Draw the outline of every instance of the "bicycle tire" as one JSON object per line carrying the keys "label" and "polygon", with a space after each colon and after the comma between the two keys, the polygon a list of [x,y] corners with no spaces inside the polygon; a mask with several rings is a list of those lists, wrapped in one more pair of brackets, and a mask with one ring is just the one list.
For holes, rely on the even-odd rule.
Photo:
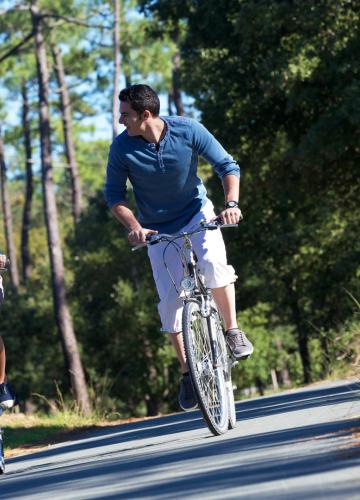
{"label": "bicycle tire", "polygon": [[5,464],[4,449],[3,440],[2,436],[3,432],[0,428],[0,474],[4,474],[5,472]]}
{"label": "bicycle tire", "polygon": [[[197,396],[199,407],[210,431],[215,435],[221,435],[227,431],[229,418],[228,411],[228,400],[225,382],[223,366],[213,367],[212,354],[208,322],[201,314],[201,309],[200,304],[196,301],[192,300],[187,302],[184,307],[183,314],[183,332],[185,352],[195,392]],[[218,350],[218,345],[214,347]]]}
{"label": "bicycle tire", "polygon": [[223,357],[224,372],[225,382],[228,400],[229,421],[228,425],[229,429],[234,429],[236,425],[236,412],[235,403],[232,380],[231,374],[232,364],[232,358],[229,352],[226,342],[225,343],[224,331],[220,317],[219,313],[215,305],[213,303],[212,314],[213,318],[215,322],[217,330],[217,336],[220,347]]}

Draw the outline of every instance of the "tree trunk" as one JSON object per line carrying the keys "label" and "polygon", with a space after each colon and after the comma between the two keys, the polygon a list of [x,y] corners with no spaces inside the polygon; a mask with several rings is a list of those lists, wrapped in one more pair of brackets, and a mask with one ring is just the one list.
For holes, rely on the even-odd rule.
{"label": "tree trunk", "polygon": [[119,105],[118,96],[119,88],[120,66],[120,33],[119,29],[120,13],[120,0],[113,0],[114,12],[114,30],[113,34],[114,52],[114,78],[113,101],[113,140],[117,135],[119,116]]}
{"label": "tree trunk", "polygon": [[154,362],[152,350],[149,341],[146,337],[146,332],[143,333],[142,340],[142,347],[145,357],[147,361],[147,366],[149,385],[149,391],[145,395],[145,400],[147,411],[147,416],[154,416],[159,415],[161,406],[161,399],[159,395],[156,391],[158,380],[158,375],[156,367]]}
{"label": "tree trunk", "polygon": [[4,154],[4,148],[0,128],[0,160],[1,182],[2,207],[4,222],[5,235],[7,250],[7,254],[10,260],[10,275],[11,285],[17,293],[19,286],[19,276],[16,257],[16,251],[13,239],[12,219],[10,202],[7,181],[7,171]]}
{"label": "tree trunk", "polygon": [[322,352],[323,356],[322,361],[322,375],[324,378],[328,376],[330,371],[330,358],[328,340],[326,336],[322,331],[320,339]]}
{"label": "tree trunk", "polygon": [[58,327],[61,336],[65,359],[69,372],[71,386],[77,403],[83,414],[88,415],[90,411],[90,405],[85,377],[80,357],[66,296],[62,250],[58,224],[58,218],[52,172],[50,130],[48,95],[48,71],[45,45],[43,35],[41,16],[37,4],[37,0],[31,0],[31,11],[36,51],[37,68],[39,84],[39,112],[41,147],[42,184],[43,190],[44,208],[47,233],[55,314]]}
{"label": "tree trunk", "polygon": [[168,115],[171,116],[173,115],[172,108],[172,103],[173,97],[172,99],[172,94],[169,90],[168,95],[168,101],[167,99],[168,107]]}
{"label": "tree trunk", "polygon": [[[149,389],[145,395],[145,402],[147,410],[147,416],[155,416],[159,414],[163,398],[167,395],[163,394],[161,398],[158,393],[157,395],[156,389],[158,381],[158,374],[154,359],[154,358],[150,343],[146,335],[146,330],[138,333],[142,337],[141,347],[144,357],[147,361],[146,365],[147,369],[147,374],[149,382]],[[141,288],[140,276],[136,264],[132,261],[130,266],[130,270],[136,292],[140,294]],[[155,391],[151,391],[153,387]]]}
{"label": "tree trunk", "polygon": [[[287,386],[291,386],[291,381],[289,372],[287,364],[286,364],[280,369],[279,373],[280,383],[283,385]],[[284,349],[283,346],[282,342],[278,337],[275,341],[276,345],[279,350],[280,351]]]}
{"label": "tree trunk", "polygon": [[71,105],[68,91],[66,83],[61,51],[54,43],[51,46],[55,67],[56,76],[59,88],[64,137],[65,148],[65,152],[67,163],[67,167],[70,173],[72,198],[72,212],[75,226],[79,222],[82,208],[82,193],[79,174],[76,159],[72,128],[72,120]]}
{"label": "tree trunk", "polygon": [[293,320],[296,327],[297,333],[298,346],[303,368],[303,378],[305,384],[310,383],[312,378],[311,375],[311,368],[310,357],[308,347],[308,333],[303,321],[296,294],[293,289],[291,278],[285,277],[283,280],[285,284],[287,292]]}
{"label": "tree trunk", "polygon": [[270,371],[272,381],[272,385],[274,390],[278,390],[279,388],[278,380],[276,370],[272,369]]}
{"label": "tree trunk", "polygon": [[132,82],[130,73],[125,73],[125,84],[126,88],[130,87],[131,86],[131,82]]}
{"label": "tree trunk", "polygon": [[31,275],[31,266],[29,248],[29,235],[31,216],[33,189],[32,154],[31,139],[29,113],[29,105],[26,84],[23,80],[21,91],[23,100],[22,117],[22,123],[24,134],[24,142],[26,163],[25,167],[26,175],[25,200],[23,210],[23,214],[21,238],[22,273],[24,282],[27,283]]}
{"label": "tree trunk", "polygon": [[265,386],[263,382],[260,378],[261,377],[255,377],[255,383],[258,393],[262,396],[263,396],[265,392]]}
{"label": "tree trunk", "polygon": [[176,53],[172,59],[173,64],[172,75],[172,84],[173,88],[172,95],[173,101],[175,105],[177,116],[184,116],[184,108],[181,95],[180,84],[180,54]]}

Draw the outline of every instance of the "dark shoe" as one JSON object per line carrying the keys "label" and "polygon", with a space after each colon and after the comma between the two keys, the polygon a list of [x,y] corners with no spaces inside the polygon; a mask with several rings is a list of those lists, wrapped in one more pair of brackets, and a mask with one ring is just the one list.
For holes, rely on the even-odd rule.
{"label": "dark shoe", "polygon": [[188,411],[196,408],[198,404],[197,403],[197,399],[194,390],[190,374],[184,374],[180,382],[180,386],[178,398],[179,404],[184,411]]}
{"label": "dark shoe", "polygon": [[241,358],[245,358],[245,359],[251,355],[253,351],[253,346],[251,342],[247,338],[244,332],[240,331],[237,327],[229,330],[225,334],[225,338],[231,352],[237,359]]}
{"label": "dark shoe", "polygon": [[5,410],[5,409],[9,409],[13,407],[16,403],[16,397],[9,383],[2,383],[4,384],[0,384],[0,407]]}

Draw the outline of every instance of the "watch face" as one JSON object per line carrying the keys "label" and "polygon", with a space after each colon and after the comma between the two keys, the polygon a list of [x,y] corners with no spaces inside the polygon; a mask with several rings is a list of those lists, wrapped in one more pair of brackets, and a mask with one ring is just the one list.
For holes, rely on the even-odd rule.
{"label": "watch face", "polygon": [[230,201],[226,203],[226,208],[233,208],[238,206],[238,203],[235,201]]}

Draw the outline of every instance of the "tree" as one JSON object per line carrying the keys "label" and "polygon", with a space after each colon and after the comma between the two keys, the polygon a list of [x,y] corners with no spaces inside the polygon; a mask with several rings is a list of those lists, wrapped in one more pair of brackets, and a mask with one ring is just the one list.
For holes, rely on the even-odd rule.
{"label": "tree", "polygon": [[0,127],[0,160],[1,182],[2,209],[3,213],[4,226],[6,238],[7,250],[7,254],[10,259],[10,273],[11,283],[16,292],[18,290],[20,283],[16,255],[16,251],[13,236],[13,227],[11,209],[8,188],[7,171],[4,154],[4,147]]}
{"label": "tree", "polygon": [[31,0],[31,13],[35,42],[39,89],[39,118],[41,146],[42,180],[44,204],[44,209],[47,231],[53,293],[54,300],[55,314],[61,337],[65,356],[68,366],[68,370],[74,395],[81,411],[87,416],[90,412],[90,405],[85,378],[67,300],[64,276],[63,258],[58,223],[58,217],[52,177],[51,146],[48,95],[48,72],[42,24],[42,16],[37,4],[37,0]]}
{"label": "tree", "polygon": [[22,268],[23,279],[26,284],[31,276],[31,266],[29,248],[29,232],[30,226],[33,191],[32,151],[31,138],[31,131],[29,115],[29,105],[27,87],[27,83],[23,80],[21,88],[22,100],[23,100],[22,113],[22,123],[24,138],[25,160],[26,181],[25,184],[25,199],[23,211],[23,217],[21,235],[21,246]]}
{"label": "tree", "polygon": [[119,33],[120,25],[120,0],[113,0],[114,16],[113,41],[114,39],[114,76],[113,99],[113,139],[117,136],[118,120],[119,115],[118,108],[119,79],[120,75],[120,31]]}
{"label": "tree", "polygon": [[58,90],[60,97],[65,148],[65,152],[67,163],[67,167],[69,171],[71,183],[72,205],[72,213],[75,227],[78,222],[79,222],[82,208],[82,192],[75,152],[74,140],[73,139],[72,115],[70,99],[66,82],[62,56],[60,48],[53,42],[51,46],[54,61],[55,69],[58,85]]}

